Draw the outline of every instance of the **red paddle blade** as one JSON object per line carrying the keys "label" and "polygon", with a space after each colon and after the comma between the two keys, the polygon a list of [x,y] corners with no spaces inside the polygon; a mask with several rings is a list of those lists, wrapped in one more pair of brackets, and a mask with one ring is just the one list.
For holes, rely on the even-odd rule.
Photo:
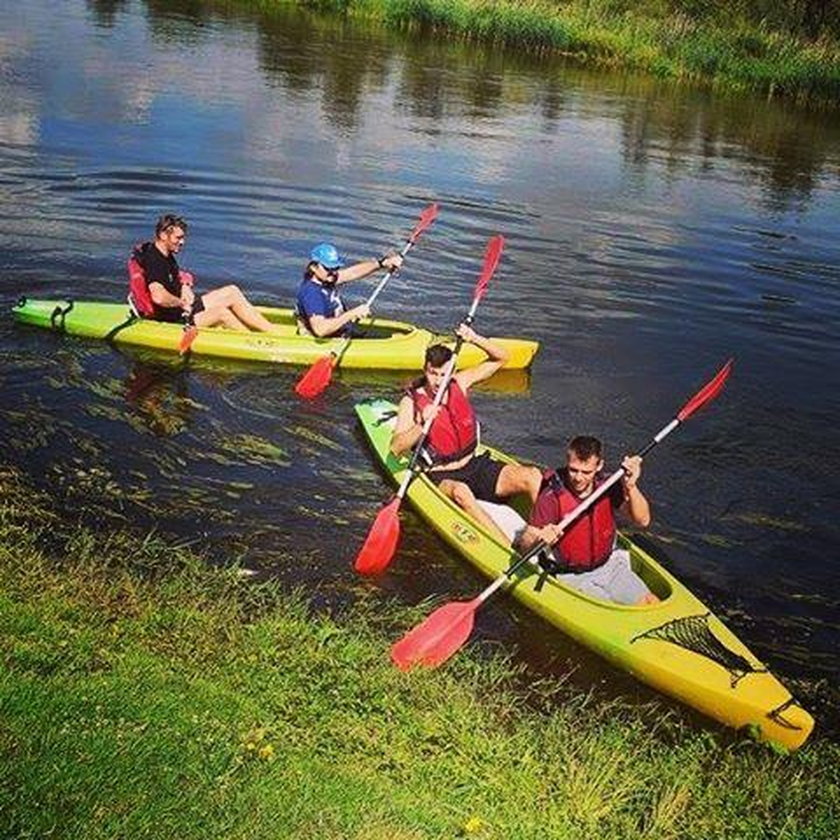
{"label": "red paddle blade", "polygon": [[730,373],[734,360],[730,358],[712,379],[686,403],[677,415],[677,419],[682,422],[693,414],[703,406],[715,398],[722,389]]}
{"label": "red paddle blade", "polygon": [[406,671],[417,665],[434,668],[446,661],[463,646],[471,634],[474,624],[474,615],[481,603],[480,598],[467,602],[452,602],[439,608],[392,646],[391,659],[400,670]]}
{"label": "red paddle blade", "polygon": [[504,239],[502,235],[496,235],[490,239],[487,246],[484,259],[483,267],[476,286],[474,299],[479,300],[484,294],[491,278],[497,267],[504,245]]}
{"label": "red paddle blade", "polygon": [[319,394],[328,386],[331,381],[335,358],[334,354],[329,354],[318,359],[299,380],[295,386],[295,391],[299,396],[309,399],[313,398]]}
{"label": "red paddle blade", "polygon": [[182,334],[179,344],[179,353],[183,355],[188,352],[198,333],[197,329],[193,324],[185,328]]}
{"label": "red paddle blade", "polygon": [[437,203],[432,203],[422,212],[416,225],[409,237],[409,241],[413,243],[435,220],[438,214],[439,206]]}
{"label": "red paddle blade", "polygon": [[401,499],[397,496],[379,512],[363,545],[354,563],[355,571],[365,575],[374,575],[382,572],[389,564],[395,552],[400,533],[400,525],[398,512]]}

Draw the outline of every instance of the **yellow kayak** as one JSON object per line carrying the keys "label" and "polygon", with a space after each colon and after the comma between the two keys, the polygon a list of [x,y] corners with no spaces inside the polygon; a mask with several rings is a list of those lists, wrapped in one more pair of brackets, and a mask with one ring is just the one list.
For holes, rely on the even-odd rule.
{"label": "yellow kayak", "polygon": [[[592,598],[527,565],[519,570],[508,587],[511,594],[562,631],[647,684],[722,723],[792,750],[804,744],[815,722],[786,689],[718,617],[646,551],[622,534],[619,542],[630,551],[633,568],[661,600],[657,605],[625,606]],[[510,567],[516,555],[445,496],[422,474],[410,484],[406,497],[443,539],[488,577],[496,579]],[[371,400],[355,407],[373,451],[393,482],[398,485],[406,474],[407,458],[396,459],[388,450],[397,406],[385,400]],[[509,462],[515,459],[491,449],[494,456]],[[527,499],[515,502],[524,513]]]}
{"label": "yellow kayak", "polygon": [[[12,309],[13,316],[20,322],[84,337],[110,340],[119,344],[139,346],[177,353],[183,329],[182,325],[132,318],[127,305],[94,301],[40,300],[22,298]],[[298,334],[294,312],[290,309],[258,307],[259,311],[280,329],[273,333],[241,332],[217,327],[200,329],[189,350],[195,355],[293,365],[308,365],[331,352],[340,352],[345,342],[340,338],[324,339]],[[360,321],[359,326],[365,335],[352,339],[341,356],[340,367],[349,369],[422,370],[426,347],[437,342],[454,343],[454,337],[438,335],[408,323],[377,318]],[[510,352],[510,358],[505,367],[509,369],[524,369],[529,367],[539,347],[538,342],[515,338],[493,338]],[[462,346],[458,359],[459,367],[470,367],[485,359],[486,355],[473,345]]]}

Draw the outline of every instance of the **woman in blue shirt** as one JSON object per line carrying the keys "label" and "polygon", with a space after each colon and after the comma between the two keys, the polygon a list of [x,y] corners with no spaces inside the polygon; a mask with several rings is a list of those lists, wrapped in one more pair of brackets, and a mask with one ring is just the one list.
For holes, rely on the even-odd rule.
{"label": "woman in blue shirt", "polygon": [[348,334],[352,324],[370,314],[369,306],[365,303],[347,310],[336,288],[341,284],[366,277],[378,270],[398,270],[404,260],[400,254],[390,254],[384,257],[368,259],[347,267],[333,244],[321,243],[313,248],[297,295],[296,308],[299,330],[320,337],[344,336]]}

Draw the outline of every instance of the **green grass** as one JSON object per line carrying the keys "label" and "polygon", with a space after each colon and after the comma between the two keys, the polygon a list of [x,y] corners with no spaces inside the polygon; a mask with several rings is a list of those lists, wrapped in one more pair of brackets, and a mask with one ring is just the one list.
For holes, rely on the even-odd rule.
{"label": "green grass", "polygon": [[773,838],[837,839],[840,747],[820,740],[787,757],[733,735],[685,723],[666,702],[647,707],[593,700],[538,678],[524,691],[525,671],[501,659],[490,660],[469,649],[441,671],[401,674],[387,662],[386,649],[396,633],[421,615],[384,604],[375,592],[335,615],[312,612],[305,593],[287,593],[278,585],[244,580],[235,569],[211,568],[183,549],[128,534],[99,535],[59,522],[19,476],[9,471],[0,473],[0,819],[3,838],[155,838],[291,838],[295,840],[414,840],[418,838]]}
{"label": "green grass", "polygon": [[[823,30],[819,38],[805,38],[792,22],[786,26],[782,12],[776,20],[765,14],[736,12],[731,4],[696,4],[656,2],[624,3],[607,0],[573,0],[564,4],[542,0],[296,0],[295,5],[323,12],[339,13],[411,32],[420,31],[541,52],[562,52],[592,64],[641,71],[660,77],[694,82],[722,88],[746,90],[803,101],[837,104],[840,100],[840,43],[835,31]],[[251,0],[245,4],[265,10],[294,0]]]}

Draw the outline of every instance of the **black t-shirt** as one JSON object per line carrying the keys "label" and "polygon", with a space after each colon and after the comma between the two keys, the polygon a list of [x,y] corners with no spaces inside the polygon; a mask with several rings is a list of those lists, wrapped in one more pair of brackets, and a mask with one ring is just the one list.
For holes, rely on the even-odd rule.
{"label": "black t-shirt", "polygon": [[168,293],[180,298],[182,286],[179,276],[179,267],[173,255],[166,257],[155,247],[153,243],[149,243],[142,251],[140,255],[140,262],[144,272],[147,284],[154,282],[161,283]]}

